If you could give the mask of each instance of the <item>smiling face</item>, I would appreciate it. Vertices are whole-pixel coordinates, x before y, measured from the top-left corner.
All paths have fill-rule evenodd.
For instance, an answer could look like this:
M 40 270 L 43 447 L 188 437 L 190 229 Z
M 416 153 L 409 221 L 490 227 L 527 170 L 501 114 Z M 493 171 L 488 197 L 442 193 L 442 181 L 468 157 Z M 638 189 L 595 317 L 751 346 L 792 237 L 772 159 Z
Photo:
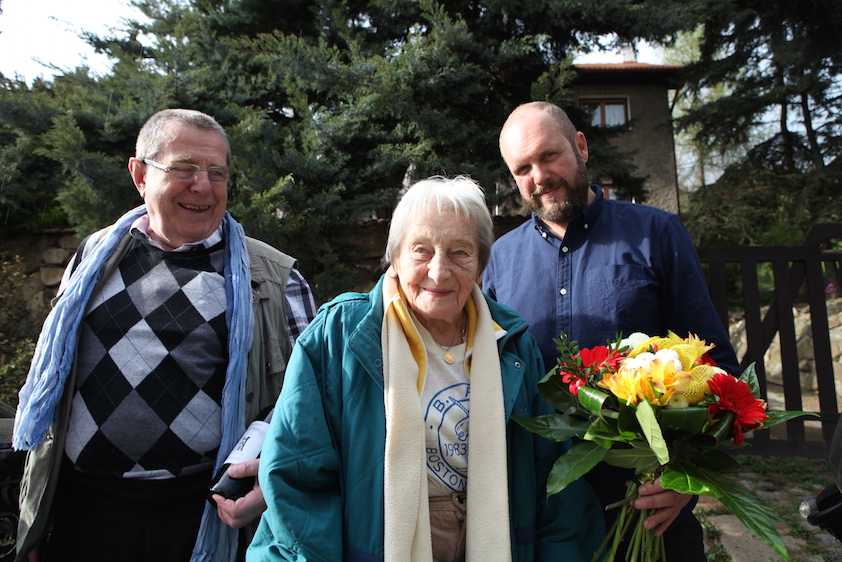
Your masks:
M 588 157 L 588 148 L 584 135 L 580 132 L 576 133 L 574 146 L 546 112 L 536 108 L 521 108 L 512 114 L 503 129 L 500 139 L 501 153 L 515 180 L 524 203 L 540 218 L 546 223 L 553 223 L 564 227 L 588 205 L 590 193 L 586 164 Z
M 129 162 L 129 169 L 137 189 L 145 201 L 149 218 L 148 235 L 166 250 L 173 250 L 185 244 L 205 239 L 217 229 L 225 213 L 227 201 L 227 183 L 211 183 L 206 172 L 200 172 L 197 178 L 191 181 L 180 181 L 173 178 L 166 172 L 144 163 L 132 157 Z M 227 147 L 219 133 L 178 122 L 170 122 L 164 126 L 162 150 L 152 159 L 165 166 L 177 163 L 195 164 L 204 169 L 213 166 L 226 166 Z
M 460 325 L 465 304 L 478 277 L 479 269 L 477 250 L 476 230 L 473 224 L 463 216 L 451 210 L 440 213 L 431 212 L 421 214 L 407 225 L 401 245 L 390 271 L 392 275 L 396 275 L 409 306 L 424 325 L 435 337 L 437 333 L 449 335 Z

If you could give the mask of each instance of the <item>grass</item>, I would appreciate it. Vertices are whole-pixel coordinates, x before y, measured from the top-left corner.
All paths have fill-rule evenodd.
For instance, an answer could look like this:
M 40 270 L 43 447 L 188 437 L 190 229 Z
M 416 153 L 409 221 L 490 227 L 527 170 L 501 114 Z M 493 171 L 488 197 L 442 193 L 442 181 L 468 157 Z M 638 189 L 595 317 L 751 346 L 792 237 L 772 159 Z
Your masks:
M 801 483 L 801 486 L 810 489 L 814 488 L 821 489 L 833 481 L 826 459 L 814 459 L 794 457 L 777 457 L 743 456 L 738 458 L 742 467 L 741 472 L 750 472 L 760 474 L 774 486 L 786 480 L 796 480 Z

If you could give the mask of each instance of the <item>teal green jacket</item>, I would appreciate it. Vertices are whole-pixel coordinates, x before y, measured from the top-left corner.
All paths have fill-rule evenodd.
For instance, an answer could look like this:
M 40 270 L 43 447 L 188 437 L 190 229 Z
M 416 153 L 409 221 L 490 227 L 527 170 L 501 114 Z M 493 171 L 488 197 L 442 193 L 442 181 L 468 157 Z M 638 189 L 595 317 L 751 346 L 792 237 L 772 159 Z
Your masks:
M 315 319 L 298 339 L 287 369 L 286 378 L 261 455 L 259 480 L 268 506 L 247 553 L 247 561 L 381 561 L 384 553 L 384 504 L 383 497 L 385 430 L 381 338 L 383 312 L 382 281 L 368 294 L 346 294 L 323 306 Z M 509 418 L 512 414 L 527 417 L 553 412 L 538 392 L 537 385 L 544 371 L 539 349 L 524 320 L 508 308 L 487 299 L 492 318 L 509 333 L 498 341 L 507 422 L 508 478 L 513 562 L 540 560 L 560 562 L 588 561 L 604 536 L 603 514 L 590 487 L 581 480 L 546 501 L 545 490 L 547 475 L 560 450 L 557 444 L 530 433 Z

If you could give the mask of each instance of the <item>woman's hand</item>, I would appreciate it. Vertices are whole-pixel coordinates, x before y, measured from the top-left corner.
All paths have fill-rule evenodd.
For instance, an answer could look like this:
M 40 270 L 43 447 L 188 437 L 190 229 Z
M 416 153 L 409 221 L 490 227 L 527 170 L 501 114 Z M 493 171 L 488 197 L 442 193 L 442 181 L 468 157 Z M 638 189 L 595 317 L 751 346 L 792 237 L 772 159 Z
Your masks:
M 655 537 L 663 534 L 676 518 L 680 512 L 693 496 L 682 494 L 662 487 L 659 478 L 654 481 L 644 483 L 638 489 L 639 496 L 634 502 L 634 507 L 638 509 L 647 509 L 652 511 L 644 522 L 644 528 L 649 530 L 654 529 Z
M 261 515 L 266 508 L 266 504 L 258 482 L 255 477 L 255 485 L 246 495 L 236 500 L 227 499 L 217 494 L 212 496 L 217 505 L 218 515 L 223 522 L 234 529 L 238 529 L 246 525 Z M 259 464 L 259 458 L 230 466 L 227 473 L 233 478 L 243 478 L 251 476 L 257 476 Z

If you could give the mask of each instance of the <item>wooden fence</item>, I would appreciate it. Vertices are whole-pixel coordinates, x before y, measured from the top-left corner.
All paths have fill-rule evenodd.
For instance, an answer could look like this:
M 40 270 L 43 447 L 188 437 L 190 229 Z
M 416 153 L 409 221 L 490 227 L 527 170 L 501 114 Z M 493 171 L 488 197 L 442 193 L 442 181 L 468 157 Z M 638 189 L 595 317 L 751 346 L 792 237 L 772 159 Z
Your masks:
M 698 247 L 699 256 L 709 275 L 709 290 L 720 318 L 727 329 L 729 305 L 740 302 L 744 311 L 747 350 L 740 359 L 742 368 L 755 362 L 763 396 L 767 397 L 767 384 L 764 354 L 778 334 L 780 343 L 785 410 L 804 410 L 793 310 L 794 305 L 809 305 L 818 393 L 818 422 L 801 418 L 787 422 L 784 432 L 777 428 L 756 432 L 748 440 L 752 445 L 739 451 L 748 454 L 786 456 L 825 457 L 839 416 L 826 302 L 827 272 L 839 272 L 842 262 L 842 250 L 828 250 L 830 240 L 842 240 L 842 224 L 818 224 L 810 231 L 801 246 L 751 247 Z M 773 272 L 774 290 L 772 295 L 762 294 L 759 269 Z

